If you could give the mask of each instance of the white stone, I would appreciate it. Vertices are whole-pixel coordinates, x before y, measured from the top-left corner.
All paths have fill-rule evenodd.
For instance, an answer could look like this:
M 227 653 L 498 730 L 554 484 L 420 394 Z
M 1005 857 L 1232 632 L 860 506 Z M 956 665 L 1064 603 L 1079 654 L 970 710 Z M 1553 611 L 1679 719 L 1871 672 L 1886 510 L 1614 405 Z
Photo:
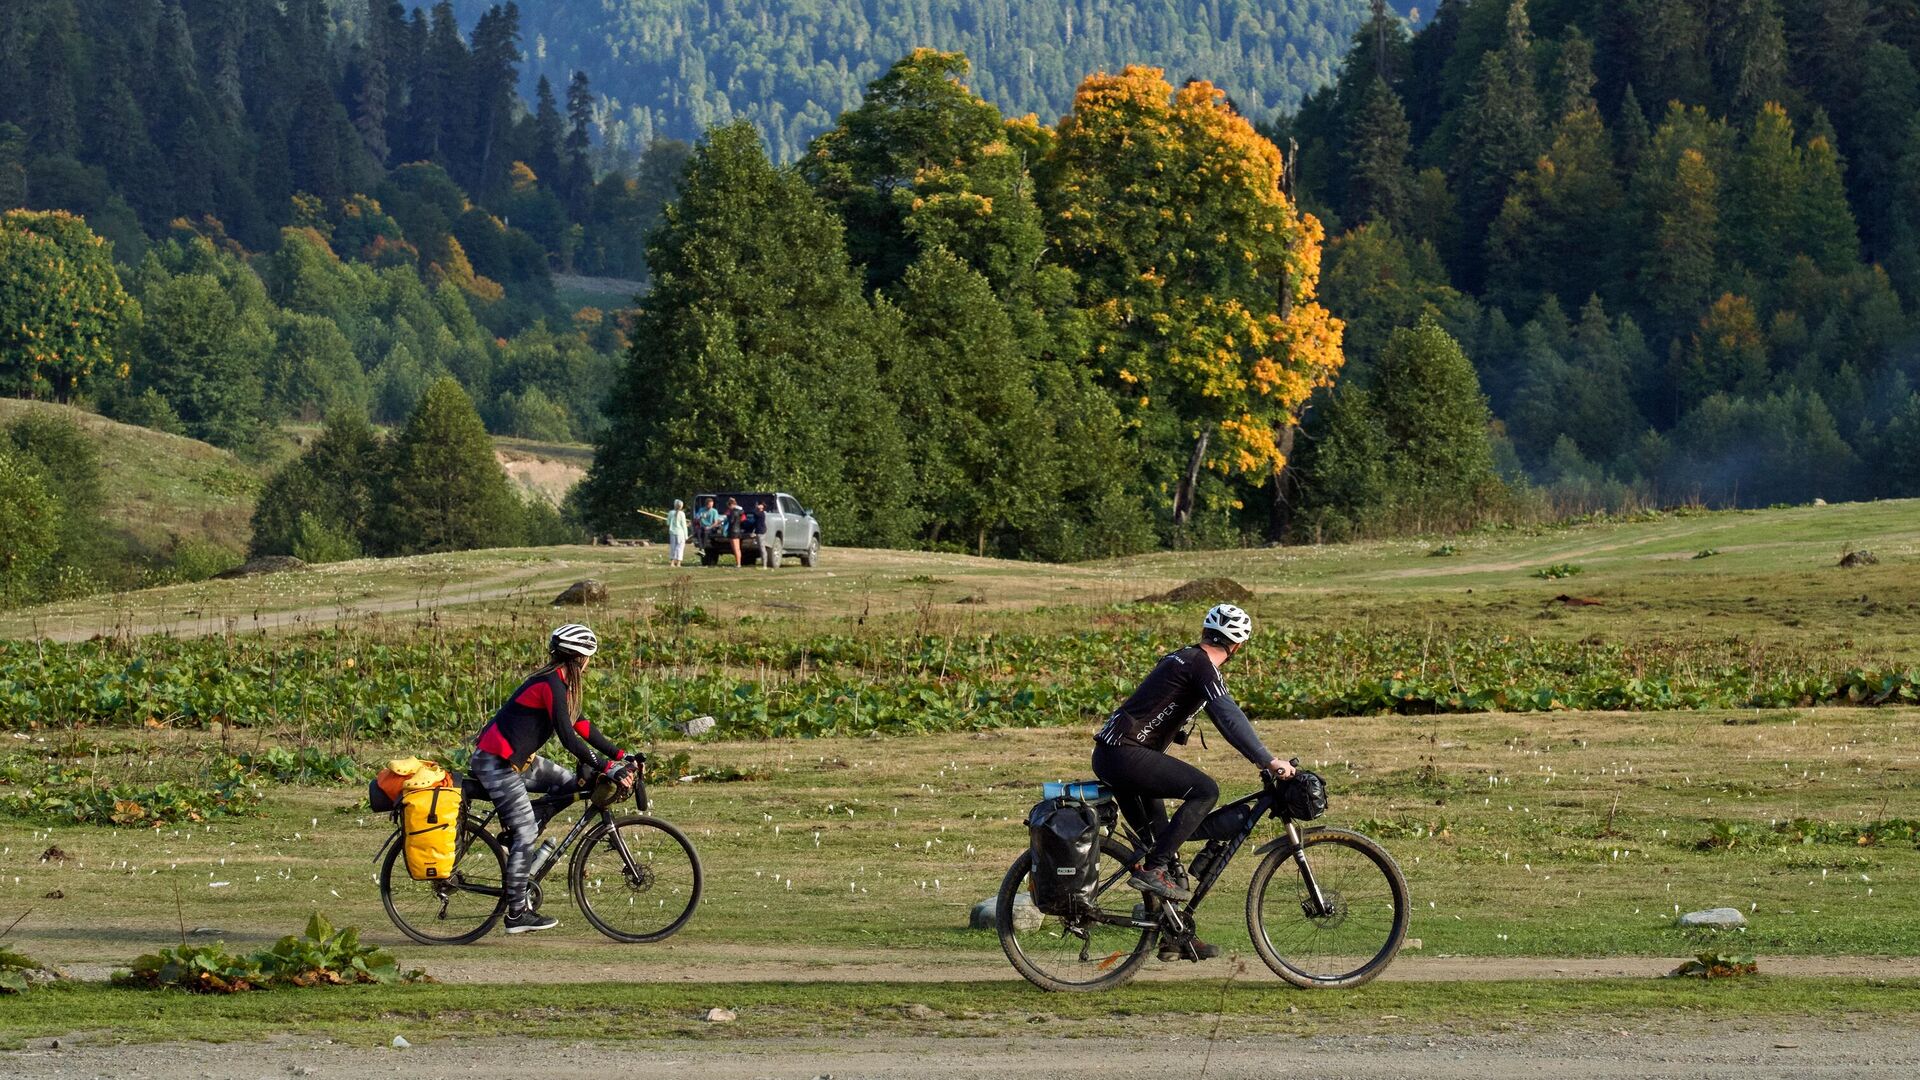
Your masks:
M 732 1010 L 719 1007 L 709 1008 L 703 1019 L 710 1023 L 724 1023 L 734 1021 L 738 1015 Z
M 1747 925 L 1747 919 L 1737 908 L 1724 907 L 1692 912 L 1682 915 L 1678 920 L 1678 925 L 1684 927 L 1742 927 Z
M 1016 895 L 1013 918 L 1015 930 L 1021 932 L 1036 930 L 1044 923 L 1044 916 L 1035 908 L 1029 894 L 1023 892 Z M 997 925 L 997 897 L 989 897 L 975 905 L 971 910 L 969 924 L 972 929 L 995 929 Z

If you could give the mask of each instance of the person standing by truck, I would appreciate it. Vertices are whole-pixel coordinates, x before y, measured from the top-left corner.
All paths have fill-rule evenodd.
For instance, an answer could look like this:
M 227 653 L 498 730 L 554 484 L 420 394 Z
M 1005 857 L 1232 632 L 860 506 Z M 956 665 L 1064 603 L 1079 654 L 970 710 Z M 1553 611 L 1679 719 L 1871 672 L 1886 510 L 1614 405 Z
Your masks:
M 669 552 L 669 566 L 681 567 L 689 530 L 689 524 L 682 499 L 675 499 L 666 520 Z
M 769 556 L 765 537 L 768 531 L 769 515 L 766 504 L 762 501 L 756 503 L 756 508 L 753 515 L 754 525 L 753 531 L 756 536 L 756 541 L 760 554 L 760 564 L 763 568 L 772 569 L 774 564 Z
M 743 567 L 741 539 L 744 533 L 745 519 L 745 512 L 736 499 L 729 496 L 723 517 L 724 536 L 730 540 L 736 568 Z

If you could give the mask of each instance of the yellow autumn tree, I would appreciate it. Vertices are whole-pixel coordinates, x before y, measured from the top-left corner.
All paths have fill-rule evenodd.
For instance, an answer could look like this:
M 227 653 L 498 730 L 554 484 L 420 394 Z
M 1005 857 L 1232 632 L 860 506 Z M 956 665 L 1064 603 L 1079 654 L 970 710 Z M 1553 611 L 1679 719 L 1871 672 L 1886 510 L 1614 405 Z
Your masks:
M 1281 152 L 1233 109 L 1222 91 L 1201 80 L 1174 90 L 1158 68 L 1130 66 L 1118 74 L 1096 74 L 1083 81 L 1041 168 L 1048 228 L 1058 258 L 1077 273 L 1096 328 L 1094 360 L 1140 436 L 1150 480 L 1170 493 L 1176 525 L 1191 515 L 1202 470 L 1260 485 L 1284 468 L 1286 437 L 1313 389 L 1330 384 L 1342 363 L 1342 325 L 1316 301 L 1323 229 L 1312 215 L 1301 213 L 1284 194 Z

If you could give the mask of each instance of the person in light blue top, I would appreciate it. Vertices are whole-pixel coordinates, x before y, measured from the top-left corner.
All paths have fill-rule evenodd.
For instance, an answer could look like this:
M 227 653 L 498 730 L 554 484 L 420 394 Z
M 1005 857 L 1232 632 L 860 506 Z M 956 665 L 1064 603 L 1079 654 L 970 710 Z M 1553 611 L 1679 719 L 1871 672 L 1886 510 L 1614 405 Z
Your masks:
M 667 528 L 670 566 L 681 567 L 689 531 L 689 524 L 682 499 L 674 499 L 666 520 Z

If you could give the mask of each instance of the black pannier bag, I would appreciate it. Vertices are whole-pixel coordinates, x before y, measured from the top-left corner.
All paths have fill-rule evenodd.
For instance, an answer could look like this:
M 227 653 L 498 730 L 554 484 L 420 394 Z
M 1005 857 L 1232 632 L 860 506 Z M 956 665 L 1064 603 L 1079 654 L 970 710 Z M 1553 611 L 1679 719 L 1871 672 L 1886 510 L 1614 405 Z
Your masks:
M 1048 915 L 1063 915 L 1092 908 L 1098 876 L 1098 860 L 1101 832 L 1098 812 L 1090 805 L 1078 799 L 1059 797 L 1044 800 L 1034 806 L 1026 819 L 1030 834 L 1032 898 L 1037 910 Z
M 1281 811 L 1292 820 L 1314 820 L 1323 815 L 1328 807 L 1326 788 L 1323 779 L 1313 771 L 1299 770 L 1292 778 L 1281 785 L 1279 790 Z

